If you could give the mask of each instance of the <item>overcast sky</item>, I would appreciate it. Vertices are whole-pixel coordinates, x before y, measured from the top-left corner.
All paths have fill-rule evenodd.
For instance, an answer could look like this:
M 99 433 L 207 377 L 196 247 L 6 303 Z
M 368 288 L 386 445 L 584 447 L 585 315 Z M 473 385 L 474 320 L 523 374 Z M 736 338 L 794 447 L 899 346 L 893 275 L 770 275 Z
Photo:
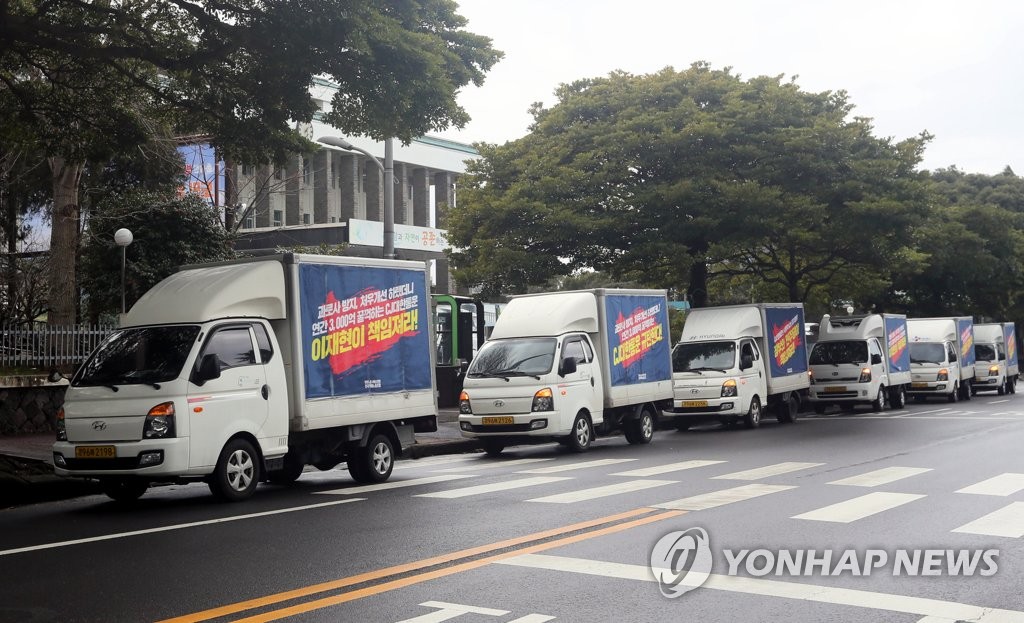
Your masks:
M 904 0 L 840 2 L 828 0 L 720 0 L 716 2 L 680 0 L 456 0 L 471 32 L 491 37 L 505 56 L 489 73 L 483 87 L 466 87 L 459 100 L 473 119 L 464 130 L 439 134 L 459 141 L 502 143 L 525 135 L 531 119 L 527 110 L 536 100 L 552 107 L 556 85 L 620 69 L 635 74 L 648 74 L 669 66 L 682 70 L 701 59 L 718 69 L 729 66 L 744 79 L 760 75 L 797 76 L 797 84 L 807 92 L 847 90 L 855 115 L 873 118 L 876 136 L 904 139 L 926 130 L 935 136 L 925 152 L 922 168 L 933 169 L 954 165 L 967 172 L 996 174 L 1009 164 L 1018 175 L 1024 174 L 1024 2 L 977 0 L 970 2 Z

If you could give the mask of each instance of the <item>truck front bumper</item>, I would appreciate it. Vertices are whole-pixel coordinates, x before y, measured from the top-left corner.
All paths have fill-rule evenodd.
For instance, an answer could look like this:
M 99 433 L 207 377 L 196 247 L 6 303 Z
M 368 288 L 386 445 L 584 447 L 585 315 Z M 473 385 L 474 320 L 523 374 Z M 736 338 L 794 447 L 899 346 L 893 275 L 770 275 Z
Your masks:
M 712 398 L 696 400 L 673 399 L 671 407 L 663 408 L 662 413 L 664 417 L 699 420 L 715 419 L 721 416 L 738 416 L 746 414 L 739 403 L 739 397 L 733 396 L 724 398 Z
M 910 395 L 924 395 L 947 394 L 951 394 L 955 385 L 955 381 L 914 381 L 907 393 Z
M 474 438 L 509 436 L 524 436 L 549 437 L 557 435 L 567 435 L 571 431 L 569 426 L 563 430 L 557 424 L 560 420 L 560 414 L 556 411 L 546 411 L 498 416 L 486 415 L 460 414 L 458 422 L 463 437 Z
M 819 384 L 811 385 L 809 389 L 809 397 L 812 402 L 825 403 L 846 403 L 869 402 L 873 401 L 877 395 L 871 392 L 871 383 L 847 383 L 842 385 L 830 384 Z
M 189 474 L 189 446 L 187 438 L 173 438 L 113 443 L 94 442 L 88 443 L 56 442 L 53 447 L 54 472 L 60 476 L 96 477 L 119 475 L 163 477 L 184 476 Z M 114 456 L 102 456 L 109 454 L 112 447 Z M 90 454 L 90 458 L 84 458 L 84 454 Z

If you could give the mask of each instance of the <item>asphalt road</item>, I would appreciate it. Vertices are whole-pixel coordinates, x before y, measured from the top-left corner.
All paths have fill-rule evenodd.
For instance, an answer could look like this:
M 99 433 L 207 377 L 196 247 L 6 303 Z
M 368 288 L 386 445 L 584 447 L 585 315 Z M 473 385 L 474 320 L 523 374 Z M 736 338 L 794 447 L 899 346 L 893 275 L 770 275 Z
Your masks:
M 401 462 L 386 487 L 358 487 L 343 470 L 306 473 L 293 488 L 265 486 L 242 505 L 217 504 L 202 484 L 151 489 L 135 506 L 123 507 L 96 496 L 0 511 L 0 622 L 85 621 L 340 621 L 393 622 L 692 621 L 1024 621 L 1024 546 L 1024 396 L 981 395 L 969 402 L 912 404 L 905 410 L 805 417 L 793 426 L 767 421 L 758 430 L 704 428 L 684 433 L 660 430 L 650 446 L 629 446 L 620 436 L 601 440 L 586 454 L 573 454 L 554 444 L 513 448 L 497 460 L 474 453 Z M 713 568 L 703 585 L 670 599 L 661 590 L 682 592 L 698 579 L 699 561 L 681 585 L 669 574 L 663 587 L 650 569 L 651 551 L 667 534 L 698 528 L 707 532 Z M 949 574 L 945 552 L 978 559 L 973 575 Z M 762 574 L 768 559 L 803 556 L 799 574 L 790 567 Z M 896 556 L 905 556 L 916 576 L 895 565 Z M 888 559 L 863 575 L 865 561 Z M 738 559 L 740 550 L 763 551 Z M 810 555 L 820 564 L 803 565 Z

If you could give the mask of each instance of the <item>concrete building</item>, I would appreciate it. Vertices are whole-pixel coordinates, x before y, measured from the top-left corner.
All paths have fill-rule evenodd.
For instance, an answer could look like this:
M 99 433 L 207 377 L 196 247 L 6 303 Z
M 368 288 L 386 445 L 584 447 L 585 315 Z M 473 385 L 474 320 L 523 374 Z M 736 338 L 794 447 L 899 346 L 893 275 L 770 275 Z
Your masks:
M 380 258 L 383 250 L 384 191 L 382 170 L 363 154 L 325 145 L 313 154 L 294 154 L 284 166 L 235 166 L 235 218 L 241 218 L 238 250 L 271 249 L 281 247 L 347 244 L 346 254 Z M 435 263 L 435 292 L 455 293 L 443 251 L 448 247 L 445 228 L 446 211 L 456 204 L 456 182 L 466 168 L 466 161 L 480 157 L 470 145 L 428 136 L 420 138 L 405 146 L 394 140 L 394 195 L 395 253 L 400 259 L 429 260 Z M 340 137 L 384 161 L 384 143 L 361 137 L 351 137 L 322 122 L 318 114 L 312 123 L 297 126 L 310 141 L 326 136 Z M 323 110 L 327 110 L 334 87 L 325 81 L 318 81 L 312 92 Z

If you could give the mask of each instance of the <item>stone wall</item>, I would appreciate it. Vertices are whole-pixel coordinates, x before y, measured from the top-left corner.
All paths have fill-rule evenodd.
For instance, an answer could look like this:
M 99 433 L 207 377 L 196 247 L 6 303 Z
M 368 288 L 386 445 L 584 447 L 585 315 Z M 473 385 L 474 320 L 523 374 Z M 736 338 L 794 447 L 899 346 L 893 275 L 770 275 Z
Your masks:
M 45 378 L 31 377 L 2 377 L 0 381 L 0 435 L 4 436 L 53 432 L 55 428 L 56 411 L 62 406 L 67 383 L 66 381 L 56 384 L 47 383 Z

